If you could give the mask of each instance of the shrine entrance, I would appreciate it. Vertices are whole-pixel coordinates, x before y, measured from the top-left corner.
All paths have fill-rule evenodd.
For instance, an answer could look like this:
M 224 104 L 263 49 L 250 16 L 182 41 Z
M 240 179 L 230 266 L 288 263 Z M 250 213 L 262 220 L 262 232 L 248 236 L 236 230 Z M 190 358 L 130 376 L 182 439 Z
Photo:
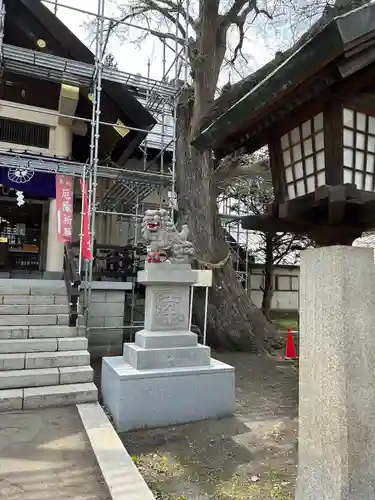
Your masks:
M 0 196 L 0 272 L 36 272 L 44 270 L 45 262 L 46 239 L 48 216 L 48 200 L 32 200 L 28 199 L 24 205 L 18 207 L 16 196 Z

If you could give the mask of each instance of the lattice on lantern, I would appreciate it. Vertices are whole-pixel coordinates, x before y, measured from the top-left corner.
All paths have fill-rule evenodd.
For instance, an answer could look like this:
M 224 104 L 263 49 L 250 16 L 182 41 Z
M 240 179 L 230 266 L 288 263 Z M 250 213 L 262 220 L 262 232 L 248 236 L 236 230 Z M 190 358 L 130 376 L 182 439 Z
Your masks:
M 343 182 L 348 183 L 355 184 L 358 189 L 362 189 L 368 191 L 375 191 L 375 185 L 374 169 L 375 165 L 375 117 L 350 109 L 344 108 L 343 113 L 343 144 L 344 148 L 343 155 L 343 163 L 344 167 L 343 174 Z
M 288 199 L 292 199 L 314 192 L 316 188 L 326 184 L 325 167 L 324 140 L 324 126 L 323 113 L 320 113 L 311 119 L 306 121 L 286 134 L 281 139 L 281 143 Z

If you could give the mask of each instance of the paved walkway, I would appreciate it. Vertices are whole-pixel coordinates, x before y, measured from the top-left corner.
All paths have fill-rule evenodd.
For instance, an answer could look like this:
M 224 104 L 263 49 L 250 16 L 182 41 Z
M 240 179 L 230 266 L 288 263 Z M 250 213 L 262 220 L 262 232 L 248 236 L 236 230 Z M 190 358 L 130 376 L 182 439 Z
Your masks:
M 68 407 L 0 414 L 0 500 L 110 500 L 109 494 L 75 406 Z

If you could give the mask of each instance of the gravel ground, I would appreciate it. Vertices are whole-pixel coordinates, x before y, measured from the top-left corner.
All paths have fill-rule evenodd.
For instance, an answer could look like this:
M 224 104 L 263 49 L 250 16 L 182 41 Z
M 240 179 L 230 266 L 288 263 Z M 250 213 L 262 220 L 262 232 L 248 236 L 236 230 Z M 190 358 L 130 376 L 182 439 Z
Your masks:
M 127 449 L 132 456 L 158 500 L 292 500 L 296 474 L 297 452 L 297 371 L 294 363 L 282 361 L 277 357 L 264 356 L 258 357 L 243 353 L 213 353 L 214 357 L 236 367 L 236 389 L 237 409 L 234 417 L 218 420 L 210 420 L 186 425 L 123 433 L 121 437 Z

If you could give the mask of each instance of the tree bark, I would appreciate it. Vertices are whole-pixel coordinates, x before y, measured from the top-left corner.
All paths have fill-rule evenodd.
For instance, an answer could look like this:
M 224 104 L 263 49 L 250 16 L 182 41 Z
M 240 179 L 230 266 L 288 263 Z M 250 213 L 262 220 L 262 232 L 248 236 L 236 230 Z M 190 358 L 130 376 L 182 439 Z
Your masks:
M 276 335 L 276 331 L 255 306 L 238 280 L 229 256 L 230 250 L 226 242 L 217 206 L 217 188 L 214 179 L 214 163 L 211 151 L 198 151 L 190 145 L 192 138 L 198 130 L 202 119 L 212 104 L 220 71 L 226 50 L 228 24 L 223 23 L 222 17 L 219 13 L 219 0 L 199 0 L 199 19 L 196 30 L 196 40 L 191 42 L 189 53 L 194 86 L 183 93 L 178 107 L 176 132 L 177 136 L 176 153 L 176 187 L 180 220 L 188 224 L 191 233 L 190 237 L 197 251 L 198 261 L 214 264 L 222 262 L 220 266 L 213 267 L 213 286 L 210 292 L 207 337 L 209 343 L 212 347 L 238 349 L 259 352 L 270 347 Z M 198 312 L 195 319 L 203 330 L 204 308 L 203 301 L 194 309 Z M 198 301 L 202 294 L 197 294 Z
M 217 348 L 247 350 L 253 352 L 258 352 L 270 348 L 277 332 L 254 304 L 238 280 L 231 261 L 227 259 L 230 249 L 226 242 L 218 211 L 216 186 L 212 179 L 213 161 L 209 151 L 200 152 L 191 147 L 190 142 L 193 130 L 192 125 L 195 121 L 193 116 L 194 110 L 200 109 L 191 90 L 183 95 L 178 108 L 177 130 L 176 179 L 180 222 L 188 224 L 191 232 L 190 237 L 197 251 L 199 261 L 210 263 L 227 262 L 221 267 L 213 268 L 213 286 L 210 292 L 207 339 L 210 345 Z M 203 301 L 195 306 L 197 324 L 203 329 L 204 310 Z M 202 294 L 196 293 L 196 300 L 203 299 Z
M 273 238 L 271 234 L 266 233 L 265 238 L 265 254 L 264 277 L 264 284 L 262 301 L 262 305 L 261 307 L 263 314 L 268 321 L 271 321 L 271 311 L 273 292 L 273 278 L 274 274 L 273 269 Z

